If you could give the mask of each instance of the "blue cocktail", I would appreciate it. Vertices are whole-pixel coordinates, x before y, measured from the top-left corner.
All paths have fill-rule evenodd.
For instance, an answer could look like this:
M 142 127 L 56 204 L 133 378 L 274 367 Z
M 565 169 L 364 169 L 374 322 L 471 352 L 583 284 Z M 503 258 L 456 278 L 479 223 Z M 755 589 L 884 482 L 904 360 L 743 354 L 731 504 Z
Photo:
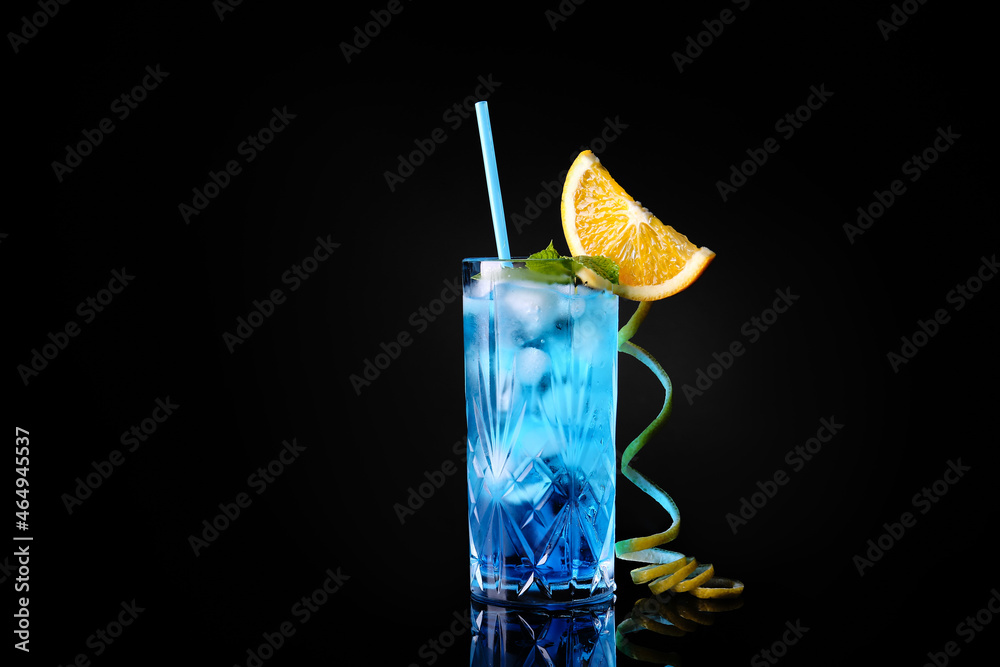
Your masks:
M 510 260 L 472 259 L 463 261 L 466 412 L 468 427 L 468 503 L 470 542 L 470 585 L 473 596 L 492 602 L 559 605 L 608 599 L 614 591 L 614 570 L 618 299 L 611 292 L 587 287 L 571 276 L 561 275 L 553 260 Z

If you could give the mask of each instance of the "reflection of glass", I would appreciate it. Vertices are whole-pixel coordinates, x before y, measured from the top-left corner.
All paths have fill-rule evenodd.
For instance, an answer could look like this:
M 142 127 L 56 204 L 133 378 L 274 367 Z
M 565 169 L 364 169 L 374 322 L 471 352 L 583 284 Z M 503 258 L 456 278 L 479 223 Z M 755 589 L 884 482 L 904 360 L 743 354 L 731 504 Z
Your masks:
M 612 667 L 616 666 L 614 608 L 612 599 L 598 604 L 558 608 L 514 608 L 491 605 L 480 601 L 473 597 L 471 606 L 472 636 L 470 667 L 519 667 L 528 665 L 570 667 L 586 665 L 590 667 Z
M 684 594 L 665 593 L 657 596 L 638 600 L 627 618 L 618 625 L 615 632 L 616 648 L 630 658 L 639 661 L 656 663 L 668 667 L 680 664 L 679 654 L 634 643 L 630 635 L 645 630 L 671 637 L 681 637 L 696 630 L 700 627 L 714 624 L 716 613 L 738 609 L 744 604 L 741 598 L 700 599 Z
M 472 259 L 463 261 L 463 291 L 466 405 L 469 446 L 467 461 L 470 546 L 470 587 L 473 595 L 494 602 L 538 604 L 587 603 L 610 598 L 614 592 L 615 428 L 617 389 L 617 332 L 618 296 L 574 283 L 559 260 L 506 260 Z

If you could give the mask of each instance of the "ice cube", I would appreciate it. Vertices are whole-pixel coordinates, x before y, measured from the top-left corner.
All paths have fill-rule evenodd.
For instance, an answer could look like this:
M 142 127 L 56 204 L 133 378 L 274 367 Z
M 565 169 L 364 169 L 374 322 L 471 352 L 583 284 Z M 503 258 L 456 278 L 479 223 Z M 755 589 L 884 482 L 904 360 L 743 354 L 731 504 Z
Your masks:
M 547 286 L 538 286 L 527 284 L 503 283 L 501 312 L 515 318 L 526 339 L 534 339 L 553 326 L 559 313 L 561 296 L 553 290 L 547 289 Z
M 588 317 L 574 322 L 572 333 L 572 343 L 575 353 L 582 358 L 591 359 L 595 354 L 602 342 L 601 330 L 595 324 L 592 318 Z
M 471 280 L 465 293 L 470 296 L 479 299 L 487 299 L 491 298 L 491 291 L 493 286 L 490 281 L 481 278 L 479 279 Z
M 549 372 L 551 365 L 550 356 L 545 352 L 535 347 L 525 347 L 518 351 L 515 361 L 515 371 L 519 381 L 525 385 L 536 385 L 540 383 L 545 374 Z

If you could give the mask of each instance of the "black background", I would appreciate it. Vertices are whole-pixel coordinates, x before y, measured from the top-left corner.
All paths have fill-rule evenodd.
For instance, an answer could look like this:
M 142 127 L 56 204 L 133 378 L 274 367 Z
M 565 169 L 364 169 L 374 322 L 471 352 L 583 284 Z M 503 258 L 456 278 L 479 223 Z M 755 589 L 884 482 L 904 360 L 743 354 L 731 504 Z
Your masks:
M 69 664 L 82 652 L 96 664 L 238 664 L 285 620 L 298 629 L 266 664 L 431 664 L 427 647 L 468 611 L 464 465 L 452 446 L 465 438 L 460 305 L 449 302 L 433 321 L 423 316 L 459 276 L 461 257 L 495 254 L 475 116 L 456 124 L 446 110 L 476 94 L 479 77 L 499 83 L 488 96 L 507 217 L 518 215 L 612 121 L 620 131 L 598 154 L 619 182 L 647 207 L 719 257 L 692 288 L 655 306 L 635 340 L 658 357 L 675 382 L 675 415 L 636 465 L 664 486 L 680 504 L 685 526 L 673 546 L 747 583 L 743 606 L 684 638 L 638 637 L 636 641 L 680 654 L 685 665 L 744 664 L 783 636 L 786 620 L 810 628 L 783 663 L 922 664 L 952 640 L 962 649 L 954 663 L 969 665 L 996 651 L 1000 623 L 988 625 L 968 644 L 955 626 L 984 607 L 1000 581 L 993 566 L 997 284 L 989 281 L 960 311 L 947 295 L 997 252 L 988 19 L 979 9 L 926 2 L 886 39 L 877 22 L 891 18 L 891 3 L 696 2 L 656 8 L 590 0 L 553 24 L 559 4 L 462 6 L 409 2 L 348 61 L 342 50 L 386 3 L 326 5 L 248 1 L 221 15 L 212 2 L 144 5 L 69 3 L 7 56 L 6 197 L 0 251 L 4 285 L 5 424 L 30 430 L 30 530 L 30 550 L 31 654 L 14 651 L 17 663 Z M 663 397 L 657 383 L 637 362 L 621 357 L 618 451 L 653 418 Z M 665 529 L 663 512 L 620 477 L 617 534 L 621 538 Z M 527 255 L 553 240 L 564 250 L 557 205 L 547 205 L 530 225 L 510 226 L 512 252 Z M 771 136 L 781 148 L 724 202 L 716 184 Z M 939 308 L 951 318 L 897 373 L 886 357 Z M 735 534 L 725 518 L 780 469 L 791 480 Z M 852 561 L 907 510 L 917 521 L 862 577 Z M 276 288 L 288 298 L 231 353 L 222 337 Z M 243 170 L 188 223 L 178 207 L 234 158 Z M 253 503 L 197 556 L 188 541 L 242 491 Z M 852 244 L 843 228 L 898 178 L 907 190 Z M 459 469 L 402 524 L 393 507 L 448 461 Z M 910 500 L 958 459 L 971 468 L 925 515 Z M 63 498 L 117 448 L 125 461 L 70 514 Z M 133 598 L 144 611 L 100 656 L 87 640 Z M 306 449 L 258 496 L 247 480 L 293 438 Z M 291 613 L 296 602 L 322 585 L 328 568 L 349 578 L 306 624 Z M 673 57 L 727 7 L 736 18 L 681 72 Z M 26 384 L 19 369 L 72 319 L 81 331 Z M 107 116 L 116 127 L 61 181 L 52 168 Z M 167 397 L 180 407 L 131 453 L 119 439 Z M 315 249 L 318 236 L 340 247 L 294 292 L 281 276 Z M 816 433 L 824 417 L 844 427 L 798 472 L 783 457 Z M 76 308 L 122 269 L 135 278 L 88 324 Z M 940 127 L 960 136 L 915 183 L 901 165 L 933 143 Z M 681 392 L 736 340 L 747 350 L 699 397 Z M 148 66 L 169 73 L 124 120 L 115 116 L 111 102 L 141 82 Z M 269 122 L 275 108 L 295 117 L 250 164 L 237 147 Z M 385 175 L 439 127 L 447 139 L 391 189 Z M 742 327 L 771 305 L 779 288 L 800 298 L 752 343 Z M 403 332 L 412 340 L 371 383 L 357 390 L 350 380 Z M 806 102 L 812 85 L 833 93 L 790 138 L 774 123 Z M 644 593 L 618 563 L 618 622 Z M 18 32 L 40 6 L 18 1 L 4 11 L 4 32 Z M 470 652 L 466 630 L 433 664 L 465 664 Z M 14 571 L 0 588 L 14 609 Z

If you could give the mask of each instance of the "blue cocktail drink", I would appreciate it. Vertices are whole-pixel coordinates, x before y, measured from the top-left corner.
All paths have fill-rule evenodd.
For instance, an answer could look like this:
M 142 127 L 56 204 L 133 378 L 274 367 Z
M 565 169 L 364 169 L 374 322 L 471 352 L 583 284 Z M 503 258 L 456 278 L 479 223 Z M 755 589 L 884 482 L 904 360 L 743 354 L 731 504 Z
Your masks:
M 559 271 L 553 260 L 508 260 L 472 259 L 463 262 L 466 412 L 468 427 L 468 508 L 470 539 L 470 586 L 474 597 L 493 602 L 556 605 L 609 599 L 614 590 L 614 571 L 618 298 L 609 291 L 594 289 Z
M 522 261 L 510 257 L 489 117 L 484 100 L 476 108 L 498 259 L 466 259 L 463 264 L 465 378 L 468 437 L 468 513 L 470 537 L 470 586 L 473 598 L 498 604 L 558 607 L 603 601 L 614 596 L 614 557 L 648 564 L 630 571 L 634 583 L 647 583 L 652 593 L 688 592 L 699 598 L 734 597 L 742 594 L 743 582 L 714 577 L 714 566 L 660 547 L 676 539 L 680 526 L 679 507 L 661 487 L 630 465 L 636 455 L 671 416 L 673 387 L 664 369 L 646 350 L 630 341 L 655 302 L 690 287 L 716 255 L 706 247 L 698 247 L 628 195 L 590 150 L 581 151 L 567 172 L 560 201 L 562 227 L 570 255 L 562 255 L 552 244 Z M 664 404 L 655 419 L 623 450 L 621 473 L 664 508 L 673 522 L 667 530 L 615 543 L 617 354 L 619 350 L 639 360 L 657 376 L 664 388 Z M 617 330 L 618 296 L 640 303 L 621 332 Z

